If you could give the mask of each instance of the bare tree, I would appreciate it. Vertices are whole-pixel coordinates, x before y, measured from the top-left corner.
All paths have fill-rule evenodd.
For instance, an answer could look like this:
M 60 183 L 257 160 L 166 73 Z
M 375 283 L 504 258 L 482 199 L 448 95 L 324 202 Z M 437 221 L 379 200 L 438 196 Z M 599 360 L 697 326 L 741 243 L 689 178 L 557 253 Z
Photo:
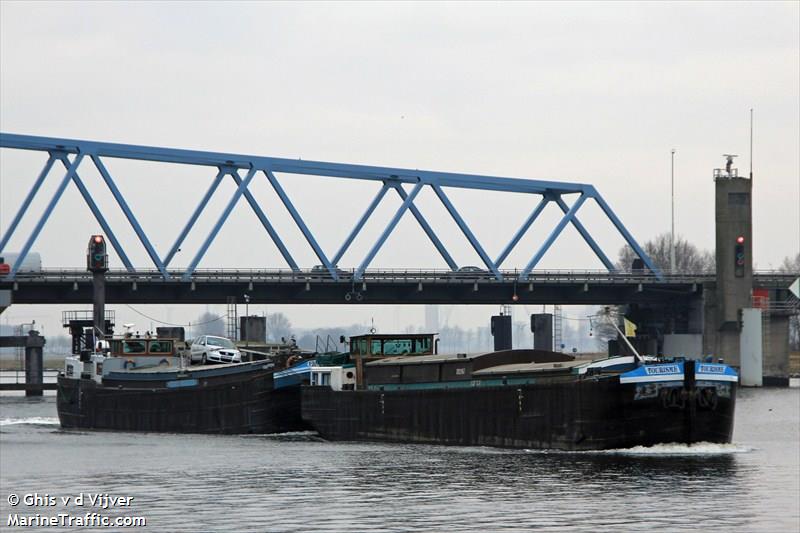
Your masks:
M 715 256 L 713 252 L 698 249 L 697 247 L 680 236 L 676 236 L 675 244 L 676 268 L 678 272 L 690 273 L 713 272 L 715 268 Z M 670 233 L 663 233 L 644 243 L 642 247 L 658 269 L 664 271 L 670 271 Z M 638 257 L 633 249 L 626 244 L 620 250 L 617 262 L 615 266 L 618 270 L 630 272 L 633 260 Z
M 282 313 L 274 313 L 267 316 L 266 323 L 267 337 L 275 342 L 279 342 L 282 338 L 289 339 L 292 331 L 292 325 L 287 316 Z
M 608 349 L 608 344 L 610 340 L 614 340 L 618 338 L 618 332 L 614 327 L 605 320 L 596 319 L 593 321 L 591 334 L 595 340 L 595 342 L 597 349 L 604 351 Z
M 789 328 L 789 336 L 790 348 L 793 350 L 800 350 L 800 316 L 796 314 L 790 317 Z M 787 256 L 779 267 L 780 271 L 796 275 L 800 278 L 800 252 L 793 259 Z
M 222 316 L 214 314 L 210 312 L 205 312 L 199 316 L 193 328 L 193 335 L 198 336 L 205 335 L 224 336 L 225 330 L 225 326 Z
M 800 251 L 793 259 L 789 257 L 785 257 L 782 263 L 779 267 L 779 270 L 783 272 L 796 274 L 800 277 Z

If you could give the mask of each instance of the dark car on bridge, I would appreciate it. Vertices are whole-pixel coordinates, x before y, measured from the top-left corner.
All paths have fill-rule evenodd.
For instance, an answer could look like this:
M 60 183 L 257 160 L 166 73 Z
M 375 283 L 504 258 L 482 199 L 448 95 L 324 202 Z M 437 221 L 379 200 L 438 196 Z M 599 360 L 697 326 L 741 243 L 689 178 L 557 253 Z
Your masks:
M 448 279 L 467 279 L 472 280 L 486 277 L 490 275 L 489 270 L 477 266 L 467 265 L 458 268 L 457 270 L 447 272 L 446 277 Z
M 312 276 L 319 277 L 330 278 L 332 277 L 330 271 L 323 265 L 315 265 L 310 272 Z M 340 279 L 349 277 L 352 273 L 350 271 L 339 268 L 334 265 L 334 269 L 338 278 Z

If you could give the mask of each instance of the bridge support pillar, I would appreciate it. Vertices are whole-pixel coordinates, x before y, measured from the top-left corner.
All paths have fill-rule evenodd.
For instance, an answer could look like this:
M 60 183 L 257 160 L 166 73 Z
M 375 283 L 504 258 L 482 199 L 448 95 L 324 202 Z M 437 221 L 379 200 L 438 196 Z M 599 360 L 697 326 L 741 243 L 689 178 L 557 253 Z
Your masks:
M 93 274 L 93 328 L 94 326 L 93 338 L 103 338 L 107 333 L 105 330 L 105 271 L 95 271 Z
M 45 343 L 44 337 L 40 336 L 38 331 L 30 330 L 25 341 L 25 372 L 26 384 L 38 386 L 37 388 L 26 388 L 26 396 L 43 396 L 42 386 L 43 382 L 43 347 Z

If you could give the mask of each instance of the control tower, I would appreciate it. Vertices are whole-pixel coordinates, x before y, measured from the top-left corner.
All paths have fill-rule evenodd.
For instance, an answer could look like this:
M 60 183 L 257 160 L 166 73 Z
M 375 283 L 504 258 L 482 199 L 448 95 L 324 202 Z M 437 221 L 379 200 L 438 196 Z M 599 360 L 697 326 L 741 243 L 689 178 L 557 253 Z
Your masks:
M 740 337 L 742 309 L 752 307 L 753 268 L 752 257 L 752 179 L 741 177 L 733 166 L 735 155 L 726 154 L 726 168 L 714 170 L 715 192 L 716 259 L 716 288 L 713 305 L 707 307 L 704 348 L 704 353 L 712 353 L 725 359 L 728 364 L 740 366 Z

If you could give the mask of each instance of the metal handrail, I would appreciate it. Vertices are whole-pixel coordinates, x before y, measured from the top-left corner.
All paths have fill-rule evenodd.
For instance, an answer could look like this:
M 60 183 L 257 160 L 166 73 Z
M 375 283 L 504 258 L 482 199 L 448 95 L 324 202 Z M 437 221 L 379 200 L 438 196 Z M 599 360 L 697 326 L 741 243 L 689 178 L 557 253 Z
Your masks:
M 661 280 L 657 280 L 653 274 L 626 271 L 612 272 L 605 270 L 533 270 L 523 283 L 568 281 L 583 281 L 608 282 L 623 281 L 627 283 L 698 283 L 715 280 L 716 274 L 712 271 L 688 272 L 662 272 Z M 333 281 L 329 272 L 311 269 L 298 271 L 286 269 L 199 269 L 194 272 L 190 281 L 228 280 L 237 281 L 249 281 L 272 280 L 296 282 L 310 280 L 316 281 L 323 280 Z M 491 272 L 459 272 L 446 269 L 367 269 L 357 283 L 386 279 L 465 280 L 498 283 Z M 80 268 L 70 269 L 44 269 L 34 272 L 19 272 L 15 281 L 20 282 L 31 280 L 56 281 L 91 281 L 92 273 Z M 138 270 L 134 272 L 118 269 L 107 271 L 106 278 L 110 281 L 166 281 L 158 269 Z M 791 282 L 797 274 L 771 270 L 757 270 L 753 274 L 763 282 Z M 506 282 L 518 281 L 521 270 L 517 269 L 501 270 Z M 352 281 L 356 269 L 338 269 L 339 281 Z M 177 275 L 173 281 L 181 280 Z

